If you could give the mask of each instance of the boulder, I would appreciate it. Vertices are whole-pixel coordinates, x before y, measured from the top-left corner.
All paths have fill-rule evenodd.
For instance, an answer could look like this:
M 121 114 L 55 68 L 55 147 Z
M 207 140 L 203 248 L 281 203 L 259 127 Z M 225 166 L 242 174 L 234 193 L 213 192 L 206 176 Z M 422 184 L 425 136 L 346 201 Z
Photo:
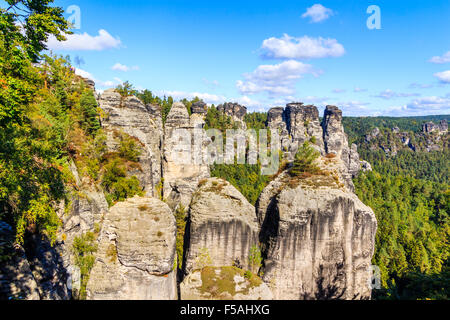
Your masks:
M 264 189 L 257 203 L 257 213 L 261 228 L 260 240 L 263 245 L 263 254 L 266 258 L 261 271 L 263 280 L 268 284 L 274 295 L 274 299 L 287 300 L 349 299 L 370 299 L 371 291 L 369 286 L 371 261 L 374 251 L 377 222 L 373 211 L 362 203 L 343 183 L 339 168 L 341 160 L 337 158 L 333 160 L 321 159 L 327 166 L 328 174 L 301 178 L 291 176 L 285 171 Z
M 256 275 L 252 273 L 246 272 L 236 267 L 227 266 L 229 267 L 206 267 L 201 270 L 196 270 L 186 277 L 180 285 L 180 292 L 181 300 L 245 300 L 249 301 L 256 300 L 272 300 L 273 296 L 267 285 Z
M 246 269 L 250 269 L 249 256 L 251 248 L 258 245 L 258 237 L 259 229 L 254 208 L 236 188 L 226 181 L 215 178 L 200 181 L 199 190 L 194 194 L 189 211 L 185 259 L 185 274 L 189 274 L 191 271 L 202 268 L 205 261 L 211 260 L 209 265 L 218 267 L 225 266 L 239 265 Z
M 170 300 L 177 299 L 176 280 L 176 250 L 175 246 L 176 240 L 176 223 L 173 213 L 166 204 L 154 198 L 142 197 L 135 197 L 126 201 L 117 204 L 107 213 L 99 239 L 99 245 L 95 263 L 91 272 L 87 288 L 87 299 L 92 300 Z

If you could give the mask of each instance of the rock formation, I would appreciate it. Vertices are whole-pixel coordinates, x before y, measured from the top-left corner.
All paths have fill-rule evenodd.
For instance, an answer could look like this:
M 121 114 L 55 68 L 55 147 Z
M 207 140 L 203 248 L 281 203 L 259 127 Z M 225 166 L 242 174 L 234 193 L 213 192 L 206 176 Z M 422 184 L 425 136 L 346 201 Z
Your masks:
M 162 122 L 152 120 L 152 115 L 158 114 L 149 112 L 140 100 L 133 96 L 124 98 L 112 89 L 103 92 L 100 97 L 99 104 L 104 114 L 102 121 L 102 126 L 107 134 L 107 144 L 109 149 L 113 151 L 117 150 L 118 144 L 117 134 L 122 132 L 130 136 L 138 139 L 142 146 L 142 152 L 139 158 L 140 169 L 132 173 L 139 179 L 148 196 L 156 196 L 156 186 L 161 182 L 161 168 Z
M 255 209 L 236 188 L 226 181 L 214 178 L 201 181 L 198 191 L 194 194 L 190 208 L 188 219 L 187 244 L 185 255 L 185 275 L 192 271 L 203 267 L 203 259 L 210 260 L 210 266 L 230 266 L 237 264 L 249 269 L 249 256 L 251 248 L 258 245 L 258 236 L 259 228 L 255 213 Z
M 302 103 L 291 103 L 284 109 L 279 107 L 270 109 L 268 113 L 268 127 L 272 130 L 277 130 L 280 137 L 280 145 L 288 160 L 293 161 L 295 154 L 300 146 L 307 142 L 311 142 L 314 147 L 324 155 L 325 149 L 324 151 L 323 133 L 319 119 L 319 112 L 315 106 L 305 105 Z
M 174 209 L 180 204 L 187 208 L 196 189 L 199 181 L 210 176 L 209 170 L 209 166 L 204 164 L 203 153 L 204 149 L 202 144 L 204 136 L 199 141 L 194 135 L 194 129 L 196 126 L 191 123 L 191 119 L 185 106 L 181 103 L 174 103 L 167 117 L 165 125 L 164 148 L 163 170 L 164 178 L 164 187 L 163 192 L 171 207 Z
M 433 132 L 437 132 L 440 134 L 446 134 L 444 133 L 448 132 L 448 124 L 447 120 L 443 120 L 438 124 L 433 123 L 435 122 L 428 122 L 424 124 L 423 123 L 422 129 L 423 133 L 424 133 L 428 134 Z
M 181 300 L 262 300 L 272 300 L 273 296 L 269 288 L 258 276 L 251 273 L 245 274 L 243 270 L 235 267 L 207 267 L 202 270 L 196 270 L 184 279 L 180 286 L 180 292 Z
M 320 123 L 318 110 L 315 106 L 309 105 L 305 105 L 302 103 L 292 103 L 287 105 L 285 112 L 285 116 L 287 129 L 295 145 L 293 149 L 294 153 L 297 151 L 298 147 L 302 145 L 307 141 L 309 141 L 323 154 L 324 150 L 323 133 Z
M 232 117 L 233 120 L 241 125 L 241 129 L 246 129 L 246 125 L 244 120 L 245 116 L 247 113 L 247 108 L 236 103 L 225 103 L 223 104 L 222 104 L 217 107 L 218 111 L 222 112 L 231 117 Z
M 208 111 L 208 109 L 207 104 L 202 101 L 199 101 L 192 104 L 191 109 L 192 114 L 197 114 L 206 115 Z
M 349 147 L 347 135 L 345 134 L 342 119 L 342 111 L 334 106 L 327 106 L 322 124 L 320 123 L 318 109 L 314 106 L 301 103 L 291 103 L 284 109 L 279 107 L 270 109 L 268 113 L 268 126 L 270 130 L 277 130 L 280 136 L 280 144 L 287 160 L 292 162 L 299 147 L 306 142 L 310 142 L 312 146 L 318 150 L 323 155 L 332 153 L 343 160 L 345 167 L 342 173 L 345 177 L 345 182 L 351 189 L 353 188 L 352 177 L 356 177 L 361 170 L 361 164 L 356 144 Z
M 105 218 L 99 241 L 99 247 L 95 263 L 91 272 L 87 288 L 88 299 L 97 300 L 171 300 L 177 298 L 175 264 L 176 266 L 176 252 L 175 248 L 176 226 L 174 215 L 166 204 L 154 198 L 134 197 L 111 208 Z
M 327 170 L 335 168 L 329 175 L 311 177 L 303 179 L 291 177 L 287 172 L 283 173 L 268 185 L 261 195 L 257 205 L 257 213 L 261 228 L 260 240 L 263 244 L 266 258 L 262 269 L 264 281 L 269 284 L 275 299 L 299 300 L 310 299 L 369 299 L 372 293 L 368 285 L 371 274 L 369 270 L 374 252 L 375 237 L 377 224 L 373 211 L 362 203 L 342 182 L 339 168 L 341 160 L 336 158 L 332 160 L 325 160 Z
M 13 299 L 28 300 L 40 300 L 40 295 L 37 283 L 32 272 L 24 250 L 21 246 L 14 246 L 14 233 L 11 227 L 3 221 L 0 221 L 0 251 L 2 259 L 0 266 L 0 300 L 9 300 Z

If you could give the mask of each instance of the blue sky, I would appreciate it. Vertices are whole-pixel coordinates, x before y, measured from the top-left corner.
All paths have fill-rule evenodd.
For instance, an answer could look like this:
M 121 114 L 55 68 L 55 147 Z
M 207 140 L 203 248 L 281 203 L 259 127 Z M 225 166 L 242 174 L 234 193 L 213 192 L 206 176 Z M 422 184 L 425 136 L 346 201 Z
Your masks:
M 161 95 L 170 93 L 176 98 L 199 96 L 207 102 L 216 104 L 226 101 L 240 102 L 252 110 L 263 110 L 297 100 L 321 106 L 333 104 L 343 108 L 345 115 L 407 115 L 450 114 L 450 2 L 446 0 L 421 1 L 415 0 L 366 1 L 362 0 L 306 1 L 236 1 L 232 0 L 222 1 L 115 1 L 55 1 L 55 4 L 66 9 L 73 4 L 81 9 L 81 28 L 64 44 L 49 42 L 53 52 L 80 58 L 79 73 L 95 78 L 99 90 L 115 85 L 120 81 L 128 80 L 138 88 L 147 88 Z M 368 29 L 366 21 L 371 16 L 366 10 L 371 4 L 380 7 L 381 29 Z

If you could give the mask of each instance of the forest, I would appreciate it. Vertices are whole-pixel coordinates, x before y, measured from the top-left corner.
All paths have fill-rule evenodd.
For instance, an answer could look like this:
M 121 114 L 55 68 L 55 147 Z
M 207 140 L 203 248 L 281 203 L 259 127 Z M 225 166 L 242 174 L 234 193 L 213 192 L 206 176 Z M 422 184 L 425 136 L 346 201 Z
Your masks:
M 103 188 L 109 205 L 143 193 L 137 178 L 129 175 L 129 171 L 138 166 L 139 147 L 133 138 L 122 132 L 117 132 L 115 137 L 119 146 L 118 152 L 106 152 L 105 137 L 100 124 L 103 115 L 97 104 L 93 90 L 74 72 L 69 58 L 44 54 L 45 42 L 51 34 L 61 39 L 69 27 L 60 9 L 43 6 L 34 10 L 42 10 L 36 19 L 27 21 L 26 34 L 17 26 L 14 15 L 1 12 L 0 21 L 0 219 L 14 227 L 17 243 L 22 244 L 28 232 L 38 232 L 54 240 L 60 223 L 55 208 L 59 203 L 66 202 L 66 210 L 70 204 L 69 194 L 78 194 L 74 177 L 68 166 L 73 163 L 86 181 Z M 379 149 L 373 150 L 363 139 L 375 127 L 386 133 L 395 126 L 411 135 L 418 146 L 426 142 L 421 134 L 422 123 L 447 119 L 447 115 L 412 118 L 345 118 L 344 123 L 349 142 L 358 144 L 361 158 L 371 163 L 374 171 L 362 174 L 355 179 L 356 192 L 363 202 L 374 210 L 378 220 L 378 230 L 373 264 L 380 267 L 383 289 L 374 291 L 374 299 L 448 299 L 450 292 L 450 212 L 449 165 L 450 152 L 447 144 L 443 143 L 444 150 L 428 152 L 402 149 L 393 157 Z M 211 175 L 226 179 L 242 192 L 251 204 L 255 204 L 260 193 L 270 181 L 270 177 L 260 175 L 260 165 L 212 165 Z M 146 104 L 160 104 L 164 121 L 174 101 L 172 97 L 157 97 L 149 90 L 137 91 L 128 81 L 115 88 L 123 96 L 135 95 Z M 231 118 L 221 113 L 212 104 L 206 117 L 206 128 L 226 129 L 236 127 Z M 250 113 L 244 118 L 248 128 L 266 129 L 267 113 Z M 95 250 L 80 240 L 76 245 L 79 252 Z M 80 255 L 80 265 L 87 268 L 93 263 Z M 199 98 L 181 100 L 189 109 Z M 389 134 L 385 134 L 383 143 L 390 144 Z M 8 258 L 0 250 L 0 260 Z

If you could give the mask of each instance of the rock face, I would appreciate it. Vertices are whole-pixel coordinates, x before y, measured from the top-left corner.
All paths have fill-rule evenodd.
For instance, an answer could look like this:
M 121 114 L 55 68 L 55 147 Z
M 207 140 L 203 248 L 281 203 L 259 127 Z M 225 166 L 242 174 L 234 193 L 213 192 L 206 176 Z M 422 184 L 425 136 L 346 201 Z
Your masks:
M 27 259 L 23 248 L 19 246 L 14 247 L 14 233 L 11 227 L 2 221 L 0 221 L 0 249 L 2 260 L 0 266 L 0 300 L 20 299 L 23 300 L 40 300 L 38 285 L 34 277 Z
M 272 300 L 273 296 L 267 285 L 257 276 L 253 274 L 246 277 L 244 271 L 235 267 L 207 267 L 202 270 L 196 270 L 183 280 L 180 286 L 180 292 L 181 300 L 268 300 Z
M 218 111 L 222 112 L 231 117 L 236 122 L 240 123 L 241 125 L 241 129 L 246 129 L 246 125 L 244 121 L 245 116 L 247 113 L 247 108 L 236 103 L 225 103 L 217 107 Z
M 275 299 L 299 300 L 312 299 L 369 299 L 372 294 L 368 284 L 371 276 L 369 269 L 374 251 L 375 238 L 377 223 L 373 211 L 362 203 L 354 194 L 341 183 L 342 177 L 314 176 L 306 179 L 292 178 L 285 172 L 267 186 L 261 195 L 257 205 L 258 220 L 262 226 L 260 240 L 263 244 L 266 257 L 262 271 L 264 280 L 272 290 Z M 339 169 L 332 174 L 339 174 Z
M 191 123 L 191 119 L 185 106 L 181 103 L 174 103 L 167 117 L 165 125 L 164 150 L 163 170 L 164 178 L 164 197 L 168 200 L 170 207 L 174 209 L 180 204 L 187 208 L 196 189 L 200 180 L 210 177 L 209 166 L 204 163 L 202 145 L 196 147 L 194 143 L 199 141 L 194 139 L 194 128 L 198 128 L 195 123 Z
M 199 189 L 193 197 L 188 218 L 187 240 L 188 245 L 185 254 L 185 275 L 196 269 L 201 269 L 205 259 L 209 260 L 211 266 L 231 266 L 236 263 L 246 269 L 250 269 L 248 257 L 252 246 L 257 246 L 259 229 L 254 208 L 245 198 L 242 194 L 229 183 L 221 179 L 211 178 L 200 183 Z
M 192 114 L 197 114 L 206 115 L 208 111 L 207 104 L 202 101 L 198 101 L 198 102 L 193 103 L 191 107 Z
M 304 142 L 312 140 L 312 144 L 323 154 L 324 150 L 323 135 L 322 129 L 319 120 L 319 113 L 317 107 L 310 105 L 305 105 L 301 103 L 292 103 L 287 105 L 285 112 L 285 116 L 287 129 L 293 140 L 296 149 L 304 143 Z
M 352 190 L 354 190 L 352 179 L 352 177 L 356 177 L 359 173 L 361 169 L 361 164 L 356 143 L 349 147 L 347 135 L 345 133 L 342 121 L 343 117 L 340 109 L 334 106 L 326 106 L 324 117 L 322 124 L 324 137 L 325 148 L 326 154 L 334 154 L 343 161 L 348 171 L 348 175 L 345 179 L 346 185 Z M 341 172 L 345 176 L 347 172 Z
M 438 124 L 433 123 L 435 122 L 428 122 L 423 125 L 422 128 L 423 133 L 427 133 L 428 134 L 433 132 L 437 132 L 441 134 L 446 134 L 444 133 L 448 132 L 448 124 L 447 120 L 443 120 Z
M 308 141 L 319 151 L 324 154 L 323 132 L 319 120 L 319 113 L 317 107 L 310 105 L 305 105 L 302 103 L 291 103 L 284 109 L 279 107 L 270 109 L 268 115 L 268 127 L 272 130 L 278 130 L 280 137 L 280 144 L 288 160 L 292 162 L 299 147 Z
M 118 142 L 116 137 L 118 132 L 124 132 L 130 136 L 138 139 L 142 146 L 142 152 L 139 158 L 139 163 L 142 169 L 132 173 L 139 179 L 148 196 L 156 195 L 156 187 L 161 180 L 161 165 L 162 123 L 153 119 L 158 114 L 149 111 L 140 100 L 133 96 L 124 98 L 112 89 L 103 92 L 100 97 L 99 104 L 105 115 L 102 120 L 102 125 L 107 134 L 107 144 L 109 149 L 113 151 L 117 150 Z
M 176 226 L 174 215 L 166 204 L 154 198 L 136 197 L 113 206 L 106 215 L 99 241 L 99 248 L 95 263 L 91 272 L 87 288 L 88 299 L 95 300 L 172 300 L 177 298 L 176 283 L 176 275 L 174 269 L 176 254 L 175 248 Z

